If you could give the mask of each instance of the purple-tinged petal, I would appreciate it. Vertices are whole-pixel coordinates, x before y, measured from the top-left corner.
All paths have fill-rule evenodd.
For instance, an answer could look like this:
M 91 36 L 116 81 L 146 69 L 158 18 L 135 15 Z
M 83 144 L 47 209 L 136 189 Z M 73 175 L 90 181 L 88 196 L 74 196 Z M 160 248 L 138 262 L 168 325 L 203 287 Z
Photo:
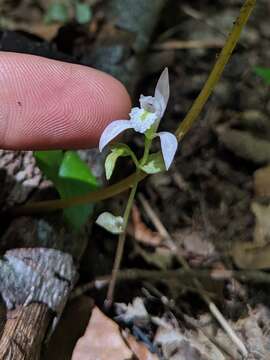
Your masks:
M 100 152 L 102 151 L 105 146 L 122 132 L 127 129 L 132 128 L 132 123 L 128 120 L 118 120 L 111 122 L 104 130 L 100 138 L 99 144 L 99 148 Z
M 160 137 L 161 144 L 161 148 L 164 161 L 166 169 L 168 170 L 174 158 L 178 145 L 178 141 L 175 135 L 171 133 L 167 132 L 160 132 L 156 134 Z
M 170 93 L 169 82 L 168 68 L 165 68 L 162 73 L 159 79 L 156 87 L 154 96 L 157 101 L 158 101 L 160 105 L 162 110 L 161 113 L 161 117 L 162 117 L 166 109 Z

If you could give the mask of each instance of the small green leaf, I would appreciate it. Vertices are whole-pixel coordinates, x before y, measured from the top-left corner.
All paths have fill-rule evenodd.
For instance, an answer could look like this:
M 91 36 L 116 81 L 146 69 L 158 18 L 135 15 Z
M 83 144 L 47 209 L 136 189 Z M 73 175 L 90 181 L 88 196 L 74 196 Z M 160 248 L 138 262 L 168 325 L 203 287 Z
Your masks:
M 34 153 L 37 163 L 38 166 L 46 177 L 54 183 L 57 188 L 57 183 L 59 179 L 58 175 L 58 171 L 60 166 L 63 159 L 64 154 L 62 150 L 51 150 L 49 151 L 35 151 Z
M 255 71 L 257 75 L 264 79 L 267 84 L 270 84 L 270 68 L 256 67 L 255 66 Z
M 90 22 L 92 17 L 92 11 L 90 5 L 85 3 L 76 2 L 75 5 L 75 17 L 76 21 L 80 24 L 85 24 Z
M 66 23 L 69 19 L 69 13 L 67 4 L 56 2 L 54 3 L 53 3 L 49 6 L 45 16 L 44 21 L 47 23 L 51 23 L 55 22 Z
M 111 152 L 107 157 L 105 161 L 105 168 L 106 178 L 108 181 L 111 177 L 115 167 L 117 159 L 122 156 L 122 157 L 129 156 L 134 157 L 135 155 L 129 147 L 128 145 L 119 143 L 111 148 Z
M 123 229 L 123 218 L 120 216 L 115 216 L 112 214 L 108 212 L 103 212 L 105 213 L 100 214 L 96 221 L 97 224 L 113 234 L 118 234 L 122 233 Z
M 59 169 L 59 177 L 62 181 L 61 182 L 61 187 L 57 188 L 62 198 L 68 198 L 76 196 L 83 195 L 91 191 L 96 190 L 99 186 L 97 181 L 87 164 L 83 161 L 81 159 L 77 153 L 73 151 L 67 151 L 64 156 L 63 160 Z M 69 223 L 71 223 L 75 229 L 79 230 L 86 222 L 89 217 L 93 212 L 94 204 L 86 204 L 84 205 L 80 205 L 65 209 L 64 214 Z
M 90 170 L 89 166 L 80 158 L 77 152 L 73 151 L 66 151 L 62 160 L 60 169 L 59 170 L 59 177 L 64 178 L 70 178 L 70 179 L 82 181 L 96 188 L 98 185 L 96 177 L 94 176 Z
M 166 170 L 163 158 L 160 152 L 157 153 L 149 155 L 147 163 L 143 166 L 142 165 L 141 169 L 148 174 L 153 174 L 161 172 Z
M 113 149 L 112 151 L 107 157 L 105 161 L 105 170 L 106 178 L 108 181 L 111 177 L 116 164 L 116 162 L 119 157 L 124 155 L 124 150 L 120 149 Z
M 64 152 L 60 150 L 58 151 L 38 151 L 34 153 L 39 167 L 46 177 L 52 181 L 62 199 L 65 199 L 76 196 L 83 195 L 91 191 L 96 190 L 99 186 L 97 181 L 87 164 L 82 161 L 77 153 L 73 151 Z M 83 226 L 93 211 L 94 204 L 88 204 L 84 205 L 80 205 L 65 209 L 64 212 L 64 216 L 73 227 L 78 230 Z

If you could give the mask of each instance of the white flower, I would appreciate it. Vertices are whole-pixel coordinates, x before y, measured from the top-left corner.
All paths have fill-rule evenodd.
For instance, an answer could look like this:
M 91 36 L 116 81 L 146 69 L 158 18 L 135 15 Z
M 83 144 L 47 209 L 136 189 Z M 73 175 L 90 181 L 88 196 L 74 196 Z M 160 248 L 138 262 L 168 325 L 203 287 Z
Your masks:
M 101 136 L 99 144 L 99 149 L 101 152 L 107 144 L 125 130 L 129 129 L 133 129 L 137 132 L 144 133 L 151 128 L 154 124 L 158 124 L 163 116 L 166 109 L 169 97 L 169 84 L 168 69 L 165 68 L 160 77 L 156 86 L 154 96 L 140 96 L 140 107 L 133 107 L 129 115 L 131 120 L 116 120 L 109 124 L 104 130 Z M 160 132 L 155 135 L 160 137 L 161 144 L 161 148 L 166 168 L 167 170 L 169 168 L 175 155 L 178 144 L 177 138 L 172 133 L 166 132 Z

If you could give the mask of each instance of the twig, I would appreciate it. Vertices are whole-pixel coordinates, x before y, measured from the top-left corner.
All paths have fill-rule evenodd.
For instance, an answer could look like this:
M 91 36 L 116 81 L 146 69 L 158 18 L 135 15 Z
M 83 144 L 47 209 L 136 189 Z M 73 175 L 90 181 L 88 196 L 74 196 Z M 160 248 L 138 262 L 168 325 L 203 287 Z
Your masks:
M 176 135 L 180 141 L 192 126 L 195 121 L 199 116 L 205 104 L 212 93 L 223 72 L 225 67 L 229 60 L 236 45 L 240 38 L 241 33 L 250 15 L 256 4 L 256 0 L 246 0 L 240 11 L 240 15 L 236 21 L 214 66 L 203 88 L 185 118 L 181 123 L 176 131 Z M 127 178 L 115 184 L 104 189 L 89 193 L 83 196 L 62 200 L 43 201 L 25 205 L 11 209 L 10 212 L 13 215 L 21 215 L 37 213 L 48 211 L 53 211 L 70 207 L 81 204 L 85 204 L 100 201 L 109 198 L 129 189 L 134 182 L 135 173 Z M 139 176 L 139 182 L 148 175 L 140 171 Z
M 194 276 L 193 280 L 194 284 L 198 290 L 202 298 L 208 306 L 210 311 L 212 314 L 222 327 L 230 338 L 233 341 L 244 357 L 248 357 L 248 352 L 245 346 L 231 327 L 228 322 L 221 313 L 215 304 L 214 304 L 198 279 Z M 144 198 L 142 194 L 139 194 L 139 199 L 143 206 L 147 214 L 155 226 L 157 230 L 161 232 L 161 233 L 165 238 L 168 246 L 176 256 L 179 262 L 185 270 L 190 270 L 189 264 L 179 252 L 173 240 L 167 230 L 162 223 L 151 207 L 147 200 Z
M 176 50 L 191 49 L 212 48 L 222 48 L 224 44 L 224 41 L 210 40 L 191 40 L 185 41 L 175 40 L 171 40 L 162 43 L 158 43 L 153 46 L 154 51 L 155 50 Z
M 217 339 L 212 335 L 207 332 L 200 324 L 199 321 L 195 320 L 188 316 L 183 314 L 179 307 L 174 303 L 174 301 L 169 299 L 162 293 L 156 288 L 150 284 L 145 284 L 144 286 L 151 292 L 156 296 L 159 297 L 161 302 L 178 316 L 179 316 L 192 328 L 197 331 L 199 330 L 217 347 L 224 353 L 229 356 L 233 359 L 233 354 L 230 348 Z
M 175 270 L 145 270 L 133 268 L 134 269 L 126 269 L 118 272 L 117 281 L 136 281 L 141 280 L 154 281 L 165 281 L 165 279 L 173 279 L 184 280 L 195 277 L 203 281 L 209 281 L 209 279 L 217 282 L 230 280 L 234 278 L 242 282 L 258 284 L 270 284 L 270 274 L 265 272 L 254 270 L 238 270 L 222 272 L 217 276 L 215 272 L 205 269 L 185 269 L 183 268 Z M 111 278 L 111 275 L 106 275 L 96 278 L 95 280 L 76 288 L 71 294 L 71 298 L 75 298 L 90 290 L 100 288 L 108 284 Z

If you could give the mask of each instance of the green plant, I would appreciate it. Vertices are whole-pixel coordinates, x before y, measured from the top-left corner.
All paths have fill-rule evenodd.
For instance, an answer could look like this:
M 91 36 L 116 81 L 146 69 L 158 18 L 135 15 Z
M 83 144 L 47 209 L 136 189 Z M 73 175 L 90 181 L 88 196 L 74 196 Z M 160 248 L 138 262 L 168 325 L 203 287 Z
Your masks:
M 254 69 L 256 74 L 262 78 L 266 83 L 270 85 L 270 68 L 260 67 L 255 67 L 255 69 Z
M 49 6 L 45 15 L 44 20 L 47 23 L 53 23 L 55 22 L 66 23 L 74 18 L 79 24 L 85 24 L 90 22 L 92 17 L 92 11 L 90 5 L 86 3 L 82 2 L 78 0 L 67 0 L 57 1 L 57 0 Z
M 107 297 L 109 302 L 112 301 L 114 286 L 118 269 L 121 261 L 125 238 L 125 230 L 127 225 L 131 207 L 134 199 L 138 183 L 149 174 L 151 174 L 168 169 L 173 159 L 177 146 L 177 141 L 181 141 L 198 117 L 204 105 L 213 91 L 223 72 L 225 66 L 229 60 L 234 49 L 240 37 L 241 32 L 247 21 L 256 3 L 256 0 L 246 0 L 240 11 L 240 15 L 235 22 L 232 30 L 203 88 L 186 116 L 176 130 L 175 135 L 168 133 L 157 133 L 157 128 L 165 110 L 169 94 L 167 75 L 167 70 L 164 71 L 158 83 L 154 97 L 141 97 L 140 102 L 142 107 L 133 109 L 130 115 L 130 120 L 117 121 L 109 125 L 105 130 L 100 139 L 100 150 L 122 131 L 131 128 L 145 135 L 145 149 L 143 157 L 139 160 L 129 147 L 124 144 L 119 144 L 111 148 L 111 152 L 105 163 L 106 173 L 107 178 L 110 178 L 115 166 L 118 157 L 123 156 L 130 156 L 133 160 L 136 170 L 134 174 L 116 184 L 104 189 L 91 192 L 70 198 L 60 190 L 57 180 L 52 178 L 62 198 L 61 200 L 47 201 L 35 204 L 30 204 L 14 210 L 13 213 L 23 214 L 41 211 L 51 211 L 59 209 L 73 208 L 78 205 L 88 204 L 108 198 L 130 188 L 131 190 L 123 217 L 116 217 L 106 212 L 96 221 L 101 225 L 113 232 L 119 234 L 119 240 L 112 278 Z M 162 153 L 150 154 L 150 150 L 152 141 L 155 136 L 160 136 Z M 47 176 L 50 176 L 50 165 L 47 169 Z M 58 177 L 61 172 L 59 172 L 60 166 L 58 161 Z
M 68 199 L 79 195 L 83 195 L 99 188 L 99 185 L 97 180 L 86 163 L 82 161 L 77 153 L 73 151 L 68 151 L 57 150 L 53 151 L 37 151 L 34 153 L 37 163 L 37 164 L 47 178 L 52 181 L 59 194 L 62 199 Z M 79 205 L 65 209 L 63 213 L 65 218 L 72 227 L 77 231 L 79 231 L 93 213 L 93 203 L 85 204 Z

